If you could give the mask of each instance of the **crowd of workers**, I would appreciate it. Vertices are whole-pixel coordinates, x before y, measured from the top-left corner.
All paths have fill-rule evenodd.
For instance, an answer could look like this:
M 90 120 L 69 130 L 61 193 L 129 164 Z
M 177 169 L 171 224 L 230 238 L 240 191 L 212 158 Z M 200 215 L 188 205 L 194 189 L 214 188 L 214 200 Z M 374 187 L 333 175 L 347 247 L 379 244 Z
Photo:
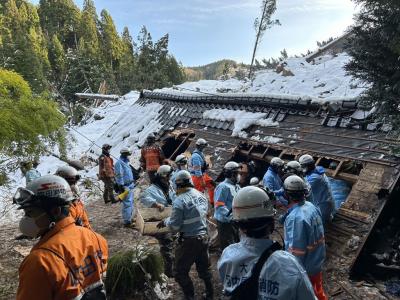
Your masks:
M 189 159 L 183 154 L 178 155 L 173 163 L 167 161 L 153 134 L 150 134 L 141 150 L 141 166 L 146 173 L 150 184 L 142 193 L 139 200 L 143 206 L 155 208 L 162 212 L 167 206 L 172 208 L 171 215 L 158 223 L 157 227 L 170 229 L 156 235 L 160 245 L 160 252 L 164 260 L 165 274 L 174 279 L 180 285 L 186 299 L 194 299 L 195 289 L 189 273 L 193 263 L 205 286 L 205 299 L 214 299 L 214 291 L 209 254 L 209 223 L 216 223 L 221 254 L 217 265 L 225 294 L 232 299 L 327 299 L 323 287 L 322 272 L 325 256 L 324 226 L 331 221 L 334 211 L 334 207 L 329 182 L 323 168 L 316 165 L 312 156 L 305 154 L 296 161 L 286 163 L 278 157 L 272 158 L 262 181 L 255 177 L 243 180 L 242 165 L 234 161 L 227 162 L 223 169 L 224 180 L 217 185 L 208 174 L 208 164 L 203 150 L 208 146 L 207 141 L 201 138 L 196 141 L 196 148 Z M 18 189 L 13 200 L 26 213 L 20 222 L 20 229 L 23 235 L 32 238 L 41 237 L 20 266 L 17 299 L 106 299 L 103 280 L 107 268 L 108 250 L 106 240 L 91 228 L 87 214 L 80 198 L 77 184 L 80 178 L 76 170 L 68 166 L 60 167 L 54 175 L 40 176 L 33 166 L 25 166 L 27 186 Z M 138 173 L 130 163 L 129 157 L 132 153 L 126 148 L 121 149 L 119 158 L 115 162 L 110 154 L 111 145 L 104 144 L 99 159 L 99 179 L 104 182 L 104 203 L 122 202 L 123 226 L 132 227 L 135 213 L 134 191 Z M 275 222 L 283 223 L 284 233 L 283 245 L 273 241 L 271 236 L 275 229 Z M 277 209 L 284 212 L 278 218 Z

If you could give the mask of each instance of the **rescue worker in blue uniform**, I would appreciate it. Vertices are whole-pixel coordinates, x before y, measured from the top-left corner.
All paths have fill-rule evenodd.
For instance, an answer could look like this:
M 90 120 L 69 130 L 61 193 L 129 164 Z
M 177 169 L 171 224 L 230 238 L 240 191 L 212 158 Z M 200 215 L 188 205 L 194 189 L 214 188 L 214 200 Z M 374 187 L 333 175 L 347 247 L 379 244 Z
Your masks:
M 205 295 L 205 299 L 213 299 L 214 291 L 213 293 L 212 275 L 210 265 L 208 248 L 207 217 L 208 203 L 204 195 L 195 189 L 189 171 L 182 170 L 176 175 L 177 195 L 174 201 L 171 217 L 161 221 L 158 225 L 159 229 L 167 225 L 173 231 L 179 232 L 179 237 L 175 252 L 175 280 L 181 287 L 184 293 L 186 299 L 195 299 L 194 286 L 189 274 L 192 265 L 196 263 L 196 269 L 200 278 L 204 281 L 206 290 Z
M 307 187 L 303 179 L 293 174 L 284 181 L 284 186 L 285 196 L 289 203 L 287 215 L 284 224 L 284 234 L 285 250 L 293 254 L 302 265 L 308 274 L 316 295 L 319 300 L 323 300 L 327 299 L 323 289 L 322 276 L 322 267 L 325 260 L 326 250 L 323 224 L 320 211 L 310 202 L 305 201 L 307 191 Z
M 224 250 L 217 266 L 224 289 L 225 294 L 234 299 L 265 299 L 288 300 L 314 300 L 315 298 L 312 286 L 304 269 L 292 254 L 281 250 L 281 245 L 271 240 L 270 236 L 274 230 L 274 221 L 275 211 L 272 201 L 265 190 L 255 186 L 249 186 L 240 190 L 233 201 L 233 220 L 242 233 L 240 242 L 229 246 Z
M 154 176 L 153 182 L 143 193 L 141 197 L 141 203 L 146 207 L 151 207 L 159 209 L 159 211 L 163 211 L 165 207 L 172 206 L 173 200 L 175 196 L 173 191 L 170 186 L 170 177 L 172 172 L 172 168 L 168 165 L 161 165 L 158 169 Z M 165 269 L 165 274 L 169 277 L 173 277 L 173 255 L 174 241 L 172 233 L 161 233 L 154 236 L 158 240 L 160 247 L 160 251 L 163 257 Z
M 115 164 L 114 168 L 115 176 L 115 181 L 118 186 L 120 192 L 124 191 L 129 190 L 128 194 L 122 201 L 122 213 L 123 223 L 125 227 L 130 227 L 132 224 L 132 218 L 134 214 L 134 186 L 135 188 L 134 182 L 135 180 L 129 160 L 129 156 L 132 154 L 130 150 L 126 148 L 122 148 L 120 152 L 120 157 Z
M 239 241 L 238 230 L 231 224 L 232 216 L 232 202 L 237 193 L 240 189 L 239 183 L 240 181 L 240 165 L 233 161 L 226 163 L 223 169 L 225 180 L 218 185 L 215 190 L 215 205 L 214 218 L 217 222 L 217 228 L 221 251 L 229 245 Z
M 313 157 L 307 154 L 300 157 L 299 160 L 304 172 L 306 181 L 308 182 L 311 187 L 313 204 L 318 207 L 322 215 L 322 219 L 324 224 L 331 221 L 333 216 L 335 206 L 333 197 L 332 192 L 329 181 L 325 173 L 325 169 L 320 166 L 316 166 Z
M 173 172 L 171 176 L 171 185 L 174 190 L 175 191 L 176 191 L 176 187 L 175 180 L 178 173 L 182 170 L 187 170 L 187 163 L 188 161 L 185 155 L 183 154 L 181 154 L 177 156 L 175 160 L 176 168 Z
M 263 178 L 263 186 L 267 189 L 275 194 L 277 200 L 277 204 L 281 206 L 286 206 L 287 202 L 283 196 L 283 182 L 281 178 L 283 174 L 284 161 L 278 157 L 275 157 L 271 159 L 269 167 Z
M 282 178 L 283 181 L 287 178 L 292 175 L 296 175 L 302 178 L 305 182 L 306 183 L 308 192 L 306 196 L 306 200 L 312 202 L 313 204 L 313 195 L 311 189 L 311 185 L 305 180 L 304 176 L 303 169 L 298 161 L 289 161 L 284 167 L 284 175 Z

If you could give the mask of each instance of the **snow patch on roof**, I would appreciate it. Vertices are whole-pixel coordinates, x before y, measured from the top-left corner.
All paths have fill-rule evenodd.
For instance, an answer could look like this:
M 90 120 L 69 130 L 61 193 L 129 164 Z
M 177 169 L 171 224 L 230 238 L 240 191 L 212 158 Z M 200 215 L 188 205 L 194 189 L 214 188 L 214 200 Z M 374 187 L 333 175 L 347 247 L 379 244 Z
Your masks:
M 208 110 L 203 113 L 203 118 L 205 118 L 223 121 L 229 121 L 234 122 L 234 128 L 232 132 L 232 136 L 247 137 L 247 134 L 243 131 L 253 125 L 257 125 L 265 127 L 277 126 L 280 124 L 270 119 L 264 119 L 268 115 L 265 113 L 254 113 L 241 110 L 217 109 L 211 109 L 213 110 Z
M 234 94 L 241 96 L 262 95 L 271 98 L 302 100 L 311 100 L 318 103 L 347 101 L 353 100 L 361 95 L 368 87 L 352 77 L 346 74 L 344 67 L 350 60 L 350 55 L 343 53 L 336 56 L 328 55 L 319 57 L 315 64 L 308 63 L 304 57 L 298 58 L 289 58 L 283 63 L 285 70 L 290 70 L 295 76 L 283 76 L 282 72 L 278 73 L 274 70 L 264 70 L 256 72 L 253 82 L 247 81 L 240 81 L 236 79 L 222 80 L 203 80 L 196 82 L 187 82 L 172 88 L 167 88 L 155 90 L 157 92 L 200 95 L 208 93 L 222 95 Z

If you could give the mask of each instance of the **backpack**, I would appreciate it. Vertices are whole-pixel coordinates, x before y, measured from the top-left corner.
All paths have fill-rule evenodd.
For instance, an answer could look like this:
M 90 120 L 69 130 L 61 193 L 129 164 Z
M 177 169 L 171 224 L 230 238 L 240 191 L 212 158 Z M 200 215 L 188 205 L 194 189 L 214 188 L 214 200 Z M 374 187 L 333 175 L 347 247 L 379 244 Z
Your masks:
M 278 242 L 274 242 L 271 246 L 264 251 L 257 262 L 254 266 L 251 273 L 252 275 L 248 278 L 241 282 L 239 286 L 235 288 L 235 290 L 229 295 L 231 300 L 240 300 L 242 299 L 255 300 L 258 298 L 259 286 L 259 278 L 261 270 L 265 263 L 272 254 L 276 251 L 282 249 L 282 246 Z

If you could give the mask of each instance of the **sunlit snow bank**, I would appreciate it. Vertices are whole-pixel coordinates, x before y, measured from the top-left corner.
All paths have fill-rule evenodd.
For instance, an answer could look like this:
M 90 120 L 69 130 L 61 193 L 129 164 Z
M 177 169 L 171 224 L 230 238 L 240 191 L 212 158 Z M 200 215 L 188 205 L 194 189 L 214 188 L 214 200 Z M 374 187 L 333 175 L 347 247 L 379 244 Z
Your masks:
M 167 88 L 156 90 L 160 92 L 177 93 L 184 93 L 201 95 L 201 93 L 231 93 L 235 94 L 242 93 L 259 95 L 260 94 L 274 98 L 297 99 L 310 99 L 314 102 L 324 103 L 325 102 L 335 102 L 353 100 L 361 94 L 366 88 L 361 82 L 346 74 L 344 67 L 348 62 L 350 58 L 347 54 L 343 53 L 336 56 L 327 55 L 317 58 L 316 63 L 309 63 L 303 58 L 288 58 L 283 65 L 285 70 L 291 72 L 294 76 L 284 76 L 283 72 L 277 73 L 276 70 L 265 70 L 256 72 L 255 78 L 253 82 L 247 81 L 240 81 L 236 79 L 222 80 L 204 80 L 196 82 L 189 82 L 176 86 L 175 89 L 171 88 Z

